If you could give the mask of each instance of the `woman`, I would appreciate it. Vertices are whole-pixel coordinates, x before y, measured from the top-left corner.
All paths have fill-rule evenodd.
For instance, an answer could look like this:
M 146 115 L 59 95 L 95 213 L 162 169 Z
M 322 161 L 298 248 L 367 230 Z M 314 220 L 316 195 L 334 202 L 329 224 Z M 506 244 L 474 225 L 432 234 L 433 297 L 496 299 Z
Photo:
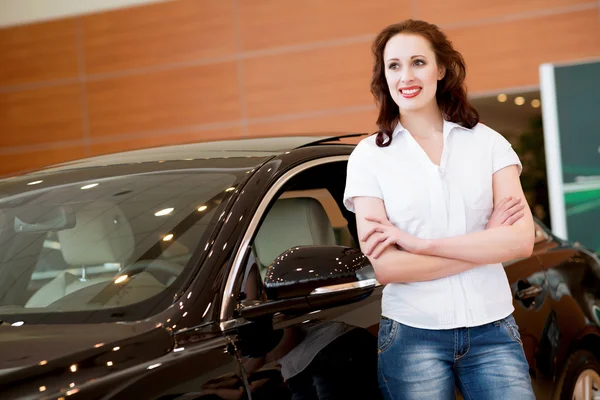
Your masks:
M 373 45 L 375 60 L 371 88 L 379 106 L 378 133 L 361 141 L 350 156 L 344 201 L 345 206 L 356 213 L 361 248 L 372 263 L 379 283 L 385 284 L 379 335 L 379 377 L 381 390 L 388 399 L 452 399 L 457 385 L 465 399 L 534 399 L 527 364 L 514 318 L 511 291 L 501 262 L 531 255 L 534 241 L 534 227 L 531 212 L 521 200 L 524 196 L 519 179 L 521 164 L 510 144 L 501 135 L 479 122 L 478 112 L 468 103 L 465 86 L 465 65 L 462 57 L 437 27 L 422 21 L 409 20 L 387 27 L 377 37 Z

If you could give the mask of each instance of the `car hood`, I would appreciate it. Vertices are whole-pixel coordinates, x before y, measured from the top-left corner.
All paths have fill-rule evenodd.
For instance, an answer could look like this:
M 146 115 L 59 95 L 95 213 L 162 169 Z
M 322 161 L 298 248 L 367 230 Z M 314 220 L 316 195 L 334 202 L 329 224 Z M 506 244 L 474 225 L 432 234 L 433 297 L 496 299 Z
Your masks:
M 28 397 L 34 394 L 48 396 L 63 395 L 69 391 L 77 390 L 78 386 L 159 357 L 169 352 L 173 346 L 173 335 L 160 324 L 143 322 L 130 323 L 67 325 L 0 326 L 0 391 L 4 398 L 15 398 Z

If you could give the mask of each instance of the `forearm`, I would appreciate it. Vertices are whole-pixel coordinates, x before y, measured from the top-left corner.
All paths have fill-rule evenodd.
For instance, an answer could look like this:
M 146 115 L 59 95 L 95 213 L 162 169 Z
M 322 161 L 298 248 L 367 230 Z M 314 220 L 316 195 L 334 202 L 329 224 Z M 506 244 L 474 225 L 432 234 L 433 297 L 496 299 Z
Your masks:
M 400 250 L 394 246 L 390 246 L 376 259 L 368 257 L 373 266 L 377 280 L 380 284 L 417 282 L 432 280 L 454 275 L 478 266 L 478 264 L 465 261 L 440 257 L 424 255 L 419 255 Z
M 454 259 L 475 263 L 479 265 L 504 262 L 517 258 L 528 257 L 533 251 L 534 235 L 533 222 L 508 226 L 503 226 L 461 236 L 429 240 L 421 254 Z

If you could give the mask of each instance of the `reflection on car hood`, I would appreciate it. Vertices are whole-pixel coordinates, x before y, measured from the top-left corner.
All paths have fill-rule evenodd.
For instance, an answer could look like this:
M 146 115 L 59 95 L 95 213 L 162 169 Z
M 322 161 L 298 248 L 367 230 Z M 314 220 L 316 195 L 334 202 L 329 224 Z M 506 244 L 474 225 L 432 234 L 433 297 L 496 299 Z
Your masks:
M 42 392 L 46 395 L 63 395 L 72 388 L 161 356 L 170 351 L 173 345 L 172 335 L 162 326 L 148 323 L 137 323 L 125 324 L 113 324 L 16 326 L 4 325 L 0 326 L 0 391 L 7 398 L 27 397 Z

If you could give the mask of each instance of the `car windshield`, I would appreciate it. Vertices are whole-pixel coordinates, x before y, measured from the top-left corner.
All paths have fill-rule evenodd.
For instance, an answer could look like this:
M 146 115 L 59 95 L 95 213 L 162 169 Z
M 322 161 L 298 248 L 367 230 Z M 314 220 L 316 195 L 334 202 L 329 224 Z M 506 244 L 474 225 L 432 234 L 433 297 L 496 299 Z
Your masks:
M 196 249 L 203 251 L 208 237 L 219 220 L 220 204 L 232 196 L 237 185 L 246 177 L 251 168 L 199 168 L 164 171 L 150 171 L 109 177 L 105 171 L 100 179 L 65 179 L 67 183 L 60 182 L 60 174 L 50 185 L 46 179 L 0 182 L 0 315 L 6 315 L 94 310 L 126 306 L 143 301 L 164 291 L 178 281 Z M 15 190 L 17 184 L 24 189 Z

